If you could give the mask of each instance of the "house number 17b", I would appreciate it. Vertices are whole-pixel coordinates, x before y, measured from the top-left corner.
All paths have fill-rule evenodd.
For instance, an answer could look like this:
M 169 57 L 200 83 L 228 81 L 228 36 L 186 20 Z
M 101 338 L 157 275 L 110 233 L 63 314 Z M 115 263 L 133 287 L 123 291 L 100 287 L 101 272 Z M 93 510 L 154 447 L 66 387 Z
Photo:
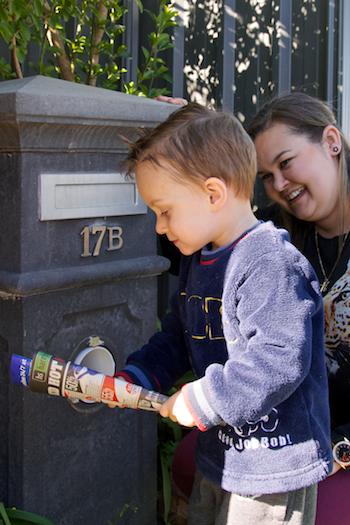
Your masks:
M 120 249 L 123 245 L 123 238 L 122 236 L 123 232 L 122 227 L 118 226 L 92 225 L 94 226 L 85 226 L 80 233 L 83 243 L 83 250 L 80 257 L 99 256 L 104 239 L 107 238 L 107 246 L 106 251 L 112 251 Z

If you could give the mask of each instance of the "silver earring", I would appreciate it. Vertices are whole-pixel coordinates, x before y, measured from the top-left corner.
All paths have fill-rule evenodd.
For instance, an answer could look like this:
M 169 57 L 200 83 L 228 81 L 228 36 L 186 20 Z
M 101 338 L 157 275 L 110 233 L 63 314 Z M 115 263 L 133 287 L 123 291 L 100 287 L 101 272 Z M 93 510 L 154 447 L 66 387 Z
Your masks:
M 337 146 L 333 146 L 333 151 L 334 153 L 338 153 L 339 151 L 339 147 Z

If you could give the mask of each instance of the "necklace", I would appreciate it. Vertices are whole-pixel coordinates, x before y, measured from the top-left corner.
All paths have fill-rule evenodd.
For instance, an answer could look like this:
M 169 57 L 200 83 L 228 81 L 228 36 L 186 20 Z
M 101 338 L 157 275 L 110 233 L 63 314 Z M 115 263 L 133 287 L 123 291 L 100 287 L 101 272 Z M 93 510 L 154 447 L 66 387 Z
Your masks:
M 340 259 L 348 237 L 349 235 L 349 231 L 345 236 L 339 251 L 338 256 L 327 277 L 323 263 L 320 252 L 318 238 L 318 234 L 315 227 L 314 231 L 315 237 L 315 243 L 318 259 L 319 264 L 322 272 L 323 277 L 323 281 L 321 284 L 320 289 L 321 293 L 326 293 L 328 289 L 330 282 L 332 276 L 337 266 Z

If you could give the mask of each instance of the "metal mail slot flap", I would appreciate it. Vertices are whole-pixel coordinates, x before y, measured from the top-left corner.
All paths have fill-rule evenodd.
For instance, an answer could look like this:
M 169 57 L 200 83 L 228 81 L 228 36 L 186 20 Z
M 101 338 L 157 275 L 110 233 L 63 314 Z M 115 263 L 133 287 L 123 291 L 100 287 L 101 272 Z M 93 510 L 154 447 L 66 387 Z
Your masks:
M 147 212 L 146 206 L 139 195 L 134 181 L 125 179 L 123 175 L 119 173 L 63 173 L 58 174 L 40 174 L 39 216 L 41 221 L 113 216 L 143 214 Z

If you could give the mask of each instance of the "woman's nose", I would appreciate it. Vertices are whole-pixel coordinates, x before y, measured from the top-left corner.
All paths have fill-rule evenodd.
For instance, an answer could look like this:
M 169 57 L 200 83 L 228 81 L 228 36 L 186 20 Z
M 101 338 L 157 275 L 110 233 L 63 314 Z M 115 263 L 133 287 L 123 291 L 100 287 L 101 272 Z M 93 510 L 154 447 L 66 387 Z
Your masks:
M 276 172 L 273 176 L 273 186 L 276 191 L 280 192 L 284 190 L 288 184 L 288 182 L 285 178 L 281 172 Z

